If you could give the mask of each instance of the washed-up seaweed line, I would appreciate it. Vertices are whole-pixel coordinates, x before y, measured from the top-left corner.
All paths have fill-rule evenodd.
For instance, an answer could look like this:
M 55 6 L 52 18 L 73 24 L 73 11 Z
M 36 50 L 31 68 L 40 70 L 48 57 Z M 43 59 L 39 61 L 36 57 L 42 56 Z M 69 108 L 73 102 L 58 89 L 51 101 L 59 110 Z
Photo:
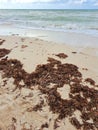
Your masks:
M 32 86 L 39 86 L 39 91 L 40 89 L 41 93 L 46 95 L 48 105 L 49 105 L 51 111 L 54 113 L 58 114 L 58 118 L 55 120 L 54 124 L 54 128 L 55 130 L 58 126 L 57 124 L 58 120 L 61 120 L 68 117 L 71 124 L 75 126 L 77 128 L 75 129 L 91 130 L 97 130 L 98 128 L 98 90 L 97 90 L 93 88 L 98 87 L 93 79 L 88 78 L 84 80 L 76 65 L 67 63 L 63 64 L 60 61 L 53 58 L 48 58 L 48 62 L 47 64 L 37 65 L 37 66 L 34 72 L 30 73 L 28 73 L 23 69 L 23 65 L 19 60 L 15 59 L 9 59 L 6 57 L 0 60 L 0 70 L 2 73 L 2 78 L 14 78 L 14 84 L 16 85 L 16 89 L 19 88 L 26 87 L 30 89 L 31 89 Z M 64 86 L 69 85 L 70 87 L 69 99 L 62 99 L 60 93 L 56 90 Z M 78 119 L 74 116 L 74 112 L 77 110 L 81 112 L 81 117 L 82 123 L 80 123 Z M 41 104 L 36 105 L 34 109 L 32 109 L 36 111 L 43 107 L 43 103 L 39 103 Z M 88 85 L 83 85 L 83 81 L 88 82 L 93 86 L 91 89 Z M 19 84 L 22 80 L 24 83 L 24 85 Z M 54 84 L 51 89 L 49 86 L 50 84 Z M 94 121 L 91 123 L 88 121 L 90 120 Z M 6 50 L 5 53 L 6 55 Z M 82 92 L 82 97 L 81 95 Z

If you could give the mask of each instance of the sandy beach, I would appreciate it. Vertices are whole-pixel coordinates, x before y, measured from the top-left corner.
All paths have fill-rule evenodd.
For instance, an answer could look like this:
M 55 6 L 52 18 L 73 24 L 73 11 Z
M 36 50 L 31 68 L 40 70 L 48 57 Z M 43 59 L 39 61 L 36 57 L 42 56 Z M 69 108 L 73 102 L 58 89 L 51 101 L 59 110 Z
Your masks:
M 48 39 L 44 39 L 37 37 L 24 37 L 12 35 L 13 36 L 0 36 L 0 130 L 91 130 L 97 130 L 98 128 L 98 76 L 98 47 L 80 47 L 68 45 L 69 44 L 58 43 L 54 40 L 50 41 Z

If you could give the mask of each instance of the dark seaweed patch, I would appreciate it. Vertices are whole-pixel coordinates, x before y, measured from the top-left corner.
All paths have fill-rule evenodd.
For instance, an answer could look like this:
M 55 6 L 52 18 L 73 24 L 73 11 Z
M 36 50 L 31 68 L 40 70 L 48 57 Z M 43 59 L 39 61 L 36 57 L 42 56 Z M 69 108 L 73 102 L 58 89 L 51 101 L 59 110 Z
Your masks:
M 14 83 L 16 86 L 16 88 L 27 87 L 28 87 L 30 90 L 33 84 L 34 87 L 38 86 L 38 88 L 41 92 L 41 93 L 46 95 L 47 103 L 49 106 L 51 111 L 54 113 L 58 114 L 57 120 L 61 120 L 67 117 L 70 117 L 70 121 L 77 129 L 82 128 L 84 129 L 82 130 L 92 130 L 96 128 L 98 128 L 98 90 L 93 89 L 95 88 L 90 88 L 89 86 L 85 85 L 83 85 L 83 78 L 81 72 L 79 72 L 78 68 L 76 65 L 67 63 L 63 64 L 59 61 L 55 59 L 51 58 L 48 58 L 48 63 L 46 64 L 38 65 L 35 70 L 35 71 L 31 73 L 27 73 L 23 68 L 23 66 L 21 62 L 15 59 L 9 59 L 5 58 L 0 60 L 0 71 L 4 72 L 3 73 L 3 78 L 5 77 L 9 78 L 13 77 L 14 79 Z M 62 87 L 65 85 L 69 85 L 70 87 L 69 99 L 62 99 L 59 92 L 58 93 L 57 88 Z M 77 117 L 71 117 L 75 114 L 73 113 L 77 110 L 79 110 L 81 113 L 82 124 L 75 118 Z M 32 107 L 32 110 L 39 111 L 37 110 L 42 110 L 43 105 L 44 107 L 44 102 L 42 102 L 36 105 L 37 106 Z M 54 122 L 54 129 L 56 129 L 58 127 L 57 122 Z M 93 80 L 89 80 L 90 83 L 94 86 L 95 86 L 95 80 L 93 83 Z M 86 122 L 90 119 L 94 120 L 93 121 L 93 123 L 90 123 Z M 24 86 L 20 85 L 21 79 L 24 83 Z M 50 83 L 51 84 L 55 84 L 51 87 L 53 88 L 49 88 Z M 88 81 L 87 78 L 86 81 Z M 89 98 L 89 102 L 88 100 Z
M 95 81 L 93 79 L 89 78 L 88 78 L 86 79 L 85 80 L 85 81 L 90 83 L 91 85 L 95 85 Z
M 60 53 L 56 55 L 58 57 L 62 59 L 64 59 L 68 57 L 67 55 L 63 53 Z
M 10 53 L 10 50 L 6 49 L 2 48 L 4 49 L 0 49 L 0 58 L 1 58 Z
M 5 40 L 0 39 L 0 45 L 2 45 L 5 41 Z

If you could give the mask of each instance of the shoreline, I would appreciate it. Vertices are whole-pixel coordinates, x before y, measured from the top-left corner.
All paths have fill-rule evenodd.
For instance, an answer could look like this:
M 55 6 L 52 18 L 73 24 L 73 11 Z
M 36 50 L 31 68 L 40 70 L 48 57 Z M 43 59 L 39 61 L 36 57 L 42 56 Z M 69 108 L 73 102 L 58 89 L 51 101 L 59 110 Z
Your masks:
M 29 29 L 21 28 L 21 29 L 19 28 L 7 25 L 8 26 L 3 25 L 5 26 L 0 25 L 2 31 L 0 31 L 0 35 L 5 36 L 9 35 L 8 36 L 14 35 L 12 36 L 28 37 L 34 37 L 47 41 L 58 43 L 69 45 L 77 47 L 81 47 L 85 48 L 89 47 L 98 48 L 98 37 L 96 36 L 94 36 L 90 34 L 85 34 L 81 32 L 82 33 L 74 32 L 69 32 L 65 31 L 67 32 L 58 31 L 37 29 Z

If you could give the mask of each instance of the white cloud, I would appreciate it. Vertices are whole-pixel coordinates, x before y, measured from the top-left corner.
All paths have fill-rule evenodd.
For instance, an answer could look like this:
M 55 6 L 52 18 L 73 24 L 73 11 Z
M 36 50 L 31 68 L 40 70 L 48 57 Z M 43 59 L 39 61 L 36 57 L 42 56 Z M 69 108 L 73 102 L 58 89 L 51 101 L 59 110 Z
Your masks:
M 86 0 L 75 0 L 74 3 L 77 4 L 82 4 L 88 1 Z
M 15 0 L 16 3 L 27 3 L 40 2 L 54 2 L 56 0 Z
M 5 3 L 9 2 L 14 3 L 37 3 L 44 2 L 42 3 L 47 2 L 57 2 L 61 0 L 0 0 L 0 3 Z
M 13 3 L 42 3 L 40 2 L 44 3 L 45 1 L 45 3 L 54 2 L 67 3 L 71 3 L 74 4 L 72 3 L 78 4 L 82 4 L 86 2 L 92 3 L 90 2 L 97 4 L 98 4 L 98 0 L 0 0 L 0 3 L 10 3 L 8 2 Z
M 82 5 L 87 2 L 89 1 L 87 0 L 66 0 L 68 1 L 65 0 L 65 4 L 66 3 L 69 5 Z
M 0 3 L 4 3 L 8 2 L 8 0 L 0 0 Z
M 97 2 L 93 4 L 95 5 L 93 6 L 98 6 L 98 2 Z
M 59 9 L 59 7 L 62 8 L 62 7 L 65 8 L 83 8 L 81 7 L 86 8 L 92 8 L 90 7 L 98 8 L 98 0 L 0 0 L 0 8 L 6 8 L 10 7 L 12 8 L 16 7 L 14 8 L 18 7 L 16 8 L 20 7 L 21 8 L 26 7 L 30 8 L 29 7 L 34 8 L 36 8 L 34 7 L 38 5 L 38 7 L 39 9 L 41 5 L 46 8 L 47 6 L 50 7 L 50 6 L 54 8 L 58 7 Z

